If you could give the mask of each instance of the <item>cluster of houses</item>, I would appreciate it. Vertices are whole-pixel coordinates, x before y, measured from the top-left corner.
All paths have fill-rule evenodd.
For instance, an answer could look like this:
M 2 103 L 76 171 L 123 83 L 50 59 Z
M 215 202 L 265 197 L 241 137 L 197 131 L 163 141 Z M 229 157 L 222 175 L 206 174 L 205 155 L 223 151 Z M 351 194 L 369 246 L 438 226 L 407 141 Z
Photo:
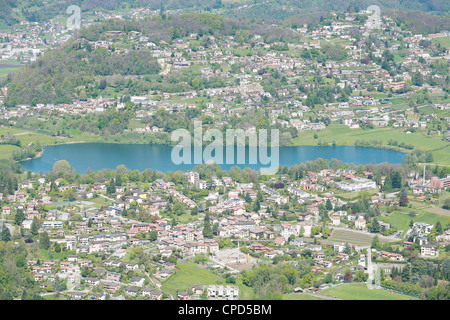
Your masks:
M 370 221 L 365 212 L 357 213 L 335 210 L 336 207 L 346 203 L 329 190 L 332 186 L 337 190 L 351 192 L 356 189 L 343 189 L 338 181 L 345 181 L 362 189 L 377 187 L 370 172 L 358 173 L 354 170 L 346 169 L 333 170 L 327 169 L 316 172 L 308 172 L 303 179 L 292 181 L 284 174 L 281 183 L 239 183 L 228 177 L 208 179 L 207 184 L 225 187 L 223 194 L 212 190 L 201 200 L 193 201 L 178 190 L 175 183 L 157 179 L 145 191 L 127 182 L 122 186 L 118 186 L 114 194 L 107 195 L 106 183 L 100 181 L 90 185 L 65 184 L 60 178 L 54 183 L 60 192 L 73 187 L 79 200 L 90 201 L 94 195 L 85 197 L 86 193 L 106 194 L 110 199 L 110 203 L 100 208 L 94 206 L 77 213 L 75 204 L 63 209 L 42 210 L 42 205 L 51 205 L 55 199 L 46 196 L 51 189 L 50 183 L 43 178 L 26 179 L 20 183 L 18 192 L 13 195 L 0 196 L 6 203 L 2 208 L 3 217 L 13 216 L 19 209 L 24 211 L 26 218 L 22 225 L 25 231 L 31 229 L 34 218 L 40 220 L 38 233 L 47 232 L 52 244 L 70 252 L 68 258 L 60 261 L 28 262 L 36 282 L 41 283 L 44 290 L 58 279 L 63 279 L 76 289 L 80 283 L 91 288 L 101 284 L 105 292 L 113 294 L 123 289 L 123 293 L 128 296 L 146 296 L 161 300 L 156 288 L 146 286 L 142 268 L 139 264 L 125 259 L 131 247 L 152 245 L 156 254 L 160 254 L 162 260 L 158 262 L 154 277 L 161 280 L 169 279 L 176 271 L 175 264 L 167 262 L 177 251 L 183 259 L 201 255 L 218 254 L 220 249 L 218 239 L 227 238 L 250 242 L 247 248 L 252 252 L 269 260 L 286 253 L 286 245 L 312 251 L 314 258 L 314 272 L 320 272 L 337 263 L 345 265 L 349 260 L 348 243 L 338 242 L 326 244 L 337 255 L 332 259 L 326 253 L 326 246 L 312 243 L 314 239 L 323 238 L 321 233 L 313 232 L 313 228 L 320 226 L 319 204 L 331 203 L 333 208 L 329 212 L 331 221 L 327 227 L 352 228 L 366 232 Z M 162 212 L 167 206 L 169 196 L 190 208 L 197 208 L 208 199 L 212 199 L 210 205 L 205 208 L 211 215 L 211 225 L 216 225 L 214 239 L 203 236 L 203 224 L 201 220 L 184 224 L 174 224 L 167 218 L 162 218 Z M 435 257 L 439 255 L 438 245 L 428 243 L 427 236 L 434 226 L 427 223 L 415 222 L 405 236 L 414 235 L 414 242 L 419 241 L 422 257 Z M 270 204 L 286 205 L 292 198 L 305 205 L 306 211 L 296 213 L 298 220 L 276 223 L 269 211 Z M 236 299 L 236 291 L 231 288 L 213 287 L 204 290 L 210 299 Z M 149 223 L 125 218 L 122 212 L 132 207 L 144 212 L 152 219 Z M 379 250 L 378 255 L 388 261 L 404 261 L 402 254 Z M 194 185 L 201 181 L 198 172 L 187 172 L 186 180 L 187 185 Z M 252 200 L 261 199 L 259 210 L 248 211 L 245 204 L 248 197 Z M 388 204 L 396 201 L 378 195 L 371 196 L 372 204 Z M 96 276 L 82 277 L 81 272 L 86 267 L 99 271 Z M 91 259 L 83 258 L 90 255 L 110 255 L 99 264 Z M 129 272 L 140 273 L 123 283 L 124 275 Z M 38 197 L 32 198 L 26 190 L 36 188 Z M 440 241 L 448 241 L 450 235 L 446 232 L 440 236 Z M 379 221 L 385 230 L 389 230 L 390 224 Z M 189 294 L 179 299 L 191 299 L 197 295 Z M 14 225 L 7 223 L 3 225 L 14 231 Z M 156 239 L 148 240 L 151 233 L 156 234 Z M 409 248 L 412 243 L 405 241 L 404 248 Z M 366 266 L 362 260 L 359 268 Z M 81 219 L 72 219 L 77 215 Z
M 142 119 L 151 116 L 156 109 L 163 108 L 170 112 L 176 112 L 198 106 L 185 103 L 173 103 L 165 100 L 175 97 L 179 101 L 181 93 L 187 99 L 205 94 L 209 98 L 207 107 L 201 110 L 204 116 L 212 116 L 216 125 L 225 124 L 229 115 L 256 108 L 262 108 L 262 99 L 272 99 L 274 104 L 269 111 L 270 123 L 301 130 L 322 130 L 326 128 L 326 123 L 312 121 L 306 115 L 312 110 L 303 104 L 308 95 L 301 91 L 295 83 L 296 79 L 307 76 L 311 73 L 311 67 L 317 67 L 322 78 L 330 74 L 339 79 L 339 86 L 351 86 L 353 90 L 365 90 L 369 82 L 394 93 L 402 93 L 411 77 L 412 73 L 417 71 L 426 76 L 432 71 L 427 63 L 418 63 L 420 57 L 429 60 L 426 55 L 428 49 L 422 46 L 423 41 L 432 39 L 401 30 L 389 17 L 383 17 L 383 25 L 389 26 L 391 33 L 380 35 L 374 56 L 381 56 L 384 50 L 394 53 L 404 49 L 398 44 L 400 40 L 408 45 L 408 54 L 399 65 L 407 70 L 403 72 L 401 81 L 397 81 L 388 72 L 372 62 L 366 65 L 360 61 L 361 50 L 367 45 L 362 39 L 355 45 L 348 45 L 344 48 L 354 59 L 337 62 L 315 63 L 306 59 L 291 56 L 283 51 L 270 50 L 277 43 L 271 44 L 262 41 L 262 36 L 255 34 L 252 39 L 256 48 L 262 47 L 268 50 L 265 55 L 258 55 L 250 44 L 241 44 L 232 36 L 219 37 L 204 36 L 211 44 L 207 47 L 199 46 L 195 52 L 190 47 L 192 39 L 197 42 L 198 34 L 191 34 L 183 38 L 178 38 L 169 43 L 162 41 L 155 43 L 140 32 L 107 31 L 107 40 L 92 41 L 93 48 L 100 47 L 117 54 L 125 52 L 115 43 L 124 37 L 136 46 L 152 50 L 154 57 L 159 59 L 162 65 L 169 66 L 175 70 L 182 70 L 194 65 L 200 66 L 201 78 L 222 77 L 227 80 L 225 87 L 211 88 L 180 93 L 163 93 L 156 94 L 157 100 L 144 96 L 134 96 L 130 99 L 137 106 L 136 117 Z M 409 127 L 426 129 L 428 124 L 436 118 L 436 113 L 429 115 L 423 115 L 421 119 L 409 119 L 401 109 L 399 113 L 389 106 L 391 99 L 374 99 L 372 95 L 352 95 L 349 100 L 326 104 L 327 108 L 316 112 L 318 117 L 339 121 L 351 128 L 357 128 L 367 123 L 379 126 Z M 6 119 L 53 112 L 80 114 L 94 112 L 102 112 L 110 108 L 123 108 L 125 104 L 113 99 L 99 97 L 88 101 L 76 101 L 71 104 L 38 104 L 34 106 L 22 105 L 17 108 L 2 110 L 2 117 Z M 350 42 L 356 42 L 351 33 L 352 27 L 358 27 L 367 35 L 372 31 L 368 26 L 360 25 L 355 17 L 357 13 L 346 13 L 345 23 L 331 19 L 330 23 L 308 32 L 312 40 L 288 44 L 298 49 L 319 49 L 323 46 L 321 39 L 335 38 Z M 288 82 L 274 93 L 266 92 L 261 82 L 272 75 L 266 71 L 271 68 L 278 69 Z M 160 126 L 144 126 L 133 129 L 137 132 L 155 133 L 164 131 Z M 236 73 L 218 68 L 211 68 L 212 64 L 227 65 L 243 65 Z M 26 41 L 26 37 L 14 33 L 2 35 L 9 38 L 12 43 Z M 439 85 L 422 85 L 430 92 L 443 92 Z M 239 57 L 233 53 L 235 49 L 249 50 L 253 54 Z M 241 106 L 229 106 L 226 102 L 234 102 L 238 97 L 243 101 Z M 45 28 L 49 32 L 62 32 L 57 27 Z M 435 107 L 449 108 L 448 103 L 439 103 Z M 303 27 L 294 31 L 302 33 L 307 29 Z M 223 97 L 225 101 L 218 101 L 217 96 Z M 413 87 L 412 91 L 423 89 L 420 87 Z M 390 43 L 386 48 L 383 40 Z M 6 96 L 7 88 L 2 93 Z M 335 94 L 335 100 L 340 95 Z

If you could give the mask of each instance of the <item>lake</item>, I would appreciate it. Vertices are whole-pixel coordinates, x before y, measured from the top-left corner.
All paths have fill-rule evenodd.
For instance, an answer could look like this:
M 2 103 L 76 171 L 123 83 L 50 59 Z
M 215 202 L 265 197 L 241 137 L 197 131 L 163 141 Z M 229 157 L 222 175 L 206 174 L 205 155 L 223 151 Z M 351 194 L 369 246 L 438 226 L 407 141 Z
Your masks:
M 57 160 L 67 160 L 72 167 L 79 173 L 85 173 L 88 168 L 94 171 L 104 169 L 114 169 L 119 165 L 123 164 L 129 169 L 142 171 L 148 168 L 162 172 L 187 171 L 193 169 L 197 164 L 174 164 L 171 157 L 173 147 L 165 145 L 135 144 L 84 143 L 45 146 L 45 150 L 40 158 L 20 162 L 25 170 L 30 170 L 37 173 L 50 171 Z M 400 164 L 405 154 L 394 150 L 352 146 L 285 146 L 279 148 L 279 164 L 289 166 L 320 158 L 330 160 L 334 158 L 346 163 L 363 164 L 388 162 L 392 164 Z M 223 170 L 227 170 L 236 165 L 242 168 L 248 167 L 256 171 L 269 165 L 261 164 L 259 156 L 257 164 L 249 164 L 248 147 L 244 150 L 235 150 L 235 156 L 245 151 L 246 159 L 245 164 L 236 164 L 236 160 L 231 164 L 220 164 Z

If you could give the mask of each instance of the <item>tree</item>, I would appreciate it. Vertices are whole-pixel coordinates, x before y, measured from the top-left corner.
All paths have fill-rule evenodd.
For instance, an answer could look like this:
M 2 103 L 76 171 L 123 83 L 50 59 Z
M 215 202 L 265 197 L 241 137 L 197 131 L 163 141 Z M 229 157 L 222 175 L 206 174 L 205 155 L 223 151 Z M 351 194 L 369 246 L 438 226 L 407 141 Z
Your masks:
M 409 282 L 411 277 L 411 268 L 410 264 L 407 264 L 403 269 L 401 273 L 401 277 L 403 282 Z
M 353 280 L 356 282 L 363 282 L 367 281 L 368 277 L 368 274 L 364 273 L 364 271 L 362 270 L 358 270 L 357 272 L 356 270 L 355 276 Z
M 438 234 L 442 234 L 443 230 L 442 226 L 440 222 L 441 221 L 437 221 L 436 226 L 435 224 L 436 233 Z
M 61 247 L 59 243 L 55 243 L 54 246 L 54 251 L 58 253 L 59 252 L 61 252 Z
M 257 212 L 259 211 L 261 207 L 260 206 L 260 200 L 258 199 L 256 199 L 254 206 L 253 211 Z
M 244 199 L 246 202 L 247 203 L 251 203 L 252 201 L 251 197 L 250 197 L 249 193 L 246 193 L 244 197 Z
M 397 189 L 402 187 L 402 179 L 401 175 L 399 171 L 394 171 L 391 178 L 392 180 L 392 188 Z
M 442 264 L 442 274 L 445 280 L 449 281 L 450 279 L 450 258 L 448 258 L 444 260 Z
M 209 213 L 207 212 L 204 219 L 204 227 L 202 233 L 205 238 L 213 238 L 213 234 L 211 226 L 210 218 L 209 217 Z
M 327 239 L 325 238 L 328 238 L 331 234 L 332 230 L 328 227 L 326 227 L 322 229 L 322 232 L 323 238 Z
M 325 276 L 324 281 L 326 283 L 332 283 L 333 281 L 333 274 L 330 272 Z
M 149 232 L 149 240 L 153 242 L 157 240 L 158 232 L 157 230 L 153 230 Z
M 57 177 L 61 177 L 66 178 L 70 177 L 74 171 L 72 167 L 70 165 L 66 160 L 58 160 L 60 161 L 56 161 L 53 166 L 51 172 L 53 174 Z
M 384 191 L 388 191 L 392 190 L 392 179 L 390 175 L 388 175 L 385 180 L 384 182 L 383 189 Z
M 19 226 L 21 226 L 23 222 L 26 218 L 22 209 L 17 209 L 15 219 L 15 224 Z
M 39 224 L 37 217 L 35 217 L 34 216 L 33 221 L 31 225 L 31 232 L 35 237 L 38 234 Z
M 331 199 L 327 199 L 326 204 L 325 206 L 328 211 L 330 211 L 334 208 L 333 207 L 330 200 Z
M 407 191 L 404 189 L 402 189 L 400 198 L 399 203 L 399 205 L 403 207 L 407 206 L 407 205 L 409 201 L 407 195 Z
M 450 210 L 450 197 L 449 197 L 445 199 L 443 203 L 443 208 L 449 210 Z
M 351 282 L 353 277 L 350 271 L 348 270 L 347 270 L 344 275 L 344 282 Z
M 380 247 L 380 243 L 378 235 L 377 235 L 375 236 L 374 236 L 372 240 L 371 247 L 375 248 L 376 249 Z
M 373 219 L 372 224 L 370 226 L 369 231 L 373 233 L 379 233 L 381 228 L 379 223 L 377 219 L 375 219 L 377 218 Z
M 1 234 L 1 240 L 6 242 L 11 241 L 11 234 L 9 228 L 4 225 L 3 224 L 3 228 Z
M 73 188 L 69 188 L 65 190 L 61 194 L 63 198 L 67 200 L 72 201 L 76 200 L 76 197 L 75 192 Z
M 424 81 L 423 78 L 422 74 L 420 72 L 416 72 L 412 75 L 411 80 L 412 84 L 416 86 L 422 86 Z
M 450 298 L 450 293 L 449 286 L 445 287 L 441 285 L 433 287 L 432 287 L 426 291 L 425 295 L 428 301 L 429 300 L 449 300 Z
M 50 246 L 50 240 L 47 232 L 44 232 L 40 235 L 39 242 L 40 247 L 45 249 L 48 250 Z
M 217 222 L 215 223 L 214 223 L 212 227 L 212 231 L 213 235 L 218 235 L 219 231 L 219 223 Z
M 343 252 L 347 254 L 351 254 L 352 252 L 352 248 L 350 244 L 348 243 L 346 243 Z
M 112 194 L 116 192 L 115 183 L 114 179 L 111 179 L 107 187 L 107 192 L 108 194 Z

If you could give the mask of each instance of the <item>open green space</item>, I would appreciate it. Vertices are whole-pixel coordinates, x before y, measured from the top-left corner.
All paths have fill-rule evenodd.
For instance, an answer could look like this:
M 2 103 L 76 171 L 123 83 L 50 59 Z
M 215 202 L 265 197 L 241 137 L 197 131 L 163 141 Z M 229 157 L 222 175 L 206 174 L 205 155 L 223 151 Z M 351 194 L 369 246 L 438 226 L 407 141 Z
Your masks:
M 422 133 L 407 133 L 402 129 L 396 129 L 385 127 L 370 129 L 351 129 L 347 126 L 341 124 L 333 123 L 326 128 L 320 131 L 306 131 L 300 132 L 298 137 L 292 140 L 292 144 L 296 146 L 305 145 L 318 145 L 319 142 L 340 145 L 354 145 L 356 140 L 363 141 L 372 141 L 370 140 L 382 141 L 384 147 L 388 147 L 387 142 L 392 139 L 400 143 L 410 144 L 414 145 L 415 149 L 432 150 L 437 149 L 439 150 L 433 151 L 434 163 L 442 164 L 447 163 L 450 155 L 450 148 L 446 142 L 438 138 L 434 138 L 428 137 Z M 410 150 L 397 148 L 398 151 L 409 152 Z M 316 133 L 318 138 L 313 138 Z
M 192 285 L 199 284 L 204 285 L 225 284 L 225 280 L 221 276 L 214 274 L 203 268 L 193 263 L 180 263 L 176 265 L 178 269 L 175 274 L 165 281 L 163 283 L 161 287 L 162 290 L 176 296 L 177 289 L 179 291 L 190 291 Z
M 341 190 L 335 190 L 337 191 L 333 193 L 337 196 L 339 196 L 348 200 L 350 200 L 358 198 L 360 196 L 360 192 L 356 192 L 350 193 L 344 192 Z M 378 193 L 380 191 L 377 189 L 373 189 L 364 191 L 371 195 L 374 195 Z
M 362 284 L 344 284 L 339 286 L 327 289 L 320 291 L 320 294 L 338 298 L 345 300 L 413 300 L 414 298 L 410 296 L 405 295 L 396 293 L 392 293 L 386 290 L 382 289 L 369 289 L 366 285 Z
M 23 68 L 25 66 L 21 64 L 16 60 L 8 59 L 10 60 L 0 60 L 0 79 L 2 78 L 6 78 L 6 77 L 9 73 L 13 73 Z
M 0 159 L 7 158 L 9 158 L 15 150 L 19 150 L 20 148 L 16 146 L 12 145 L 0 145 Z
M 385 217 L 381 217 L 381 220 L 388 223 L 393 227 L 398 230 L 407 231 L 409 228 L 409 224 L 411 220 L 414 222 L 423 222 L 432 224 L 436 224 L 438 220 L 445 227 L 448 217 L 447 216 L 433 213 L 427 212 L 427 208 L 424 208 L 424 211 L 418 215 L 414 217 L 410 216 L 407 212 L 412 211 L 416 212 L 418 211 L 411 208 L 406 208 L 405 211 L 396 211 Z
M 339 124 L 332 124 L 325 129 L 318 132 L 308 131 L 301 132 L 298 138 L 293 140 L 293 145 L 316 145 L 319 141 L 331 143 L 334 141 L 339 145 L 353 145 L 356 140 L 363 140 L 367 141 L 372 140 L 380 140 L 385 144 L 391 139 L 408 144 L 413 144 L 418 147 L 423 149 L 428 150 L 445 146 L 447 143 L 441 140 L 429 138 L 420 133 L 412 133 L 408 134 L 402 131 L 405 129 L 382 128 L 366 129 L 351 129 L 347 126 Z M 314 134 L 317 133 L 318 138 L 314 140 Z
M 445 36 L 447 37 L 440 37 L 432 39 L 432 43 L 434 44 L 438 44 L 438 43 L 442 46 L 448 48 L 450 48 L 450 36 Z

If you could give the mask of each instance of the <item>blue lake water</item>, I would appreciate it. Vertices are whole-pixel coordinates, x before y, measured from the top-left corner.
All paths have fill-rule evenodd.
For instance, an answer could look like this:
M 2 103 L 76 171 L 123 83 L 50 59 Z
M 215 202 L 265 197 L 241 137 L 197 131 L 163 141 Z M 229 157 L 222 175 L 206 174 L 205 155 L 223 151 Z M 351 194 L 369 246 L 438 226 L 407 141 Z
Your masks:
M 172 160 L 172 151 L 173 147 L 165 145 L 135 144 L 82 143 L 78 144 L 71 144 L 46 146 L 43 155 L 39 158 L 21 162 L 23 168 L 37 173 L 50 171 L 57 160 L 67 160 L 72 167 L 79 173 L 85 173 L 88 168 L 94 171 L 104 169 L 114 169 L 119 165 L 123 164 L 129 169 L 142 171 L 148 168 L 162 172 L 187 171 L 199 165 L 193 161 L 193 151 L 191 157 L 191 164 L 175 164 Z M 320 158 L 330 160 L 334 158 L 346 163 L 363 164 L 388 162 L 392 164 L 400 164 L 405 154 L 394 150 L 352 146 L 285 146 L 279 148 L 279 164 L 289 166 Z M 225 160 L 220 165 L 225 171 L 236 165 L 242 168 L 248 167 L 255 170 L 268 167 L 267 163 L 261 162 L 258 155 L 256 164 L 249 163 L 248 148 L 234 151 L 235 161 L 227 164 Z M 237 163 L 237 155 L 243 152 L 246 156 L 246 161 L 242 164 Z M 224 151 L 224 160 L 227 151 Z M 271 155 L 269 151 L 269 159 Z

